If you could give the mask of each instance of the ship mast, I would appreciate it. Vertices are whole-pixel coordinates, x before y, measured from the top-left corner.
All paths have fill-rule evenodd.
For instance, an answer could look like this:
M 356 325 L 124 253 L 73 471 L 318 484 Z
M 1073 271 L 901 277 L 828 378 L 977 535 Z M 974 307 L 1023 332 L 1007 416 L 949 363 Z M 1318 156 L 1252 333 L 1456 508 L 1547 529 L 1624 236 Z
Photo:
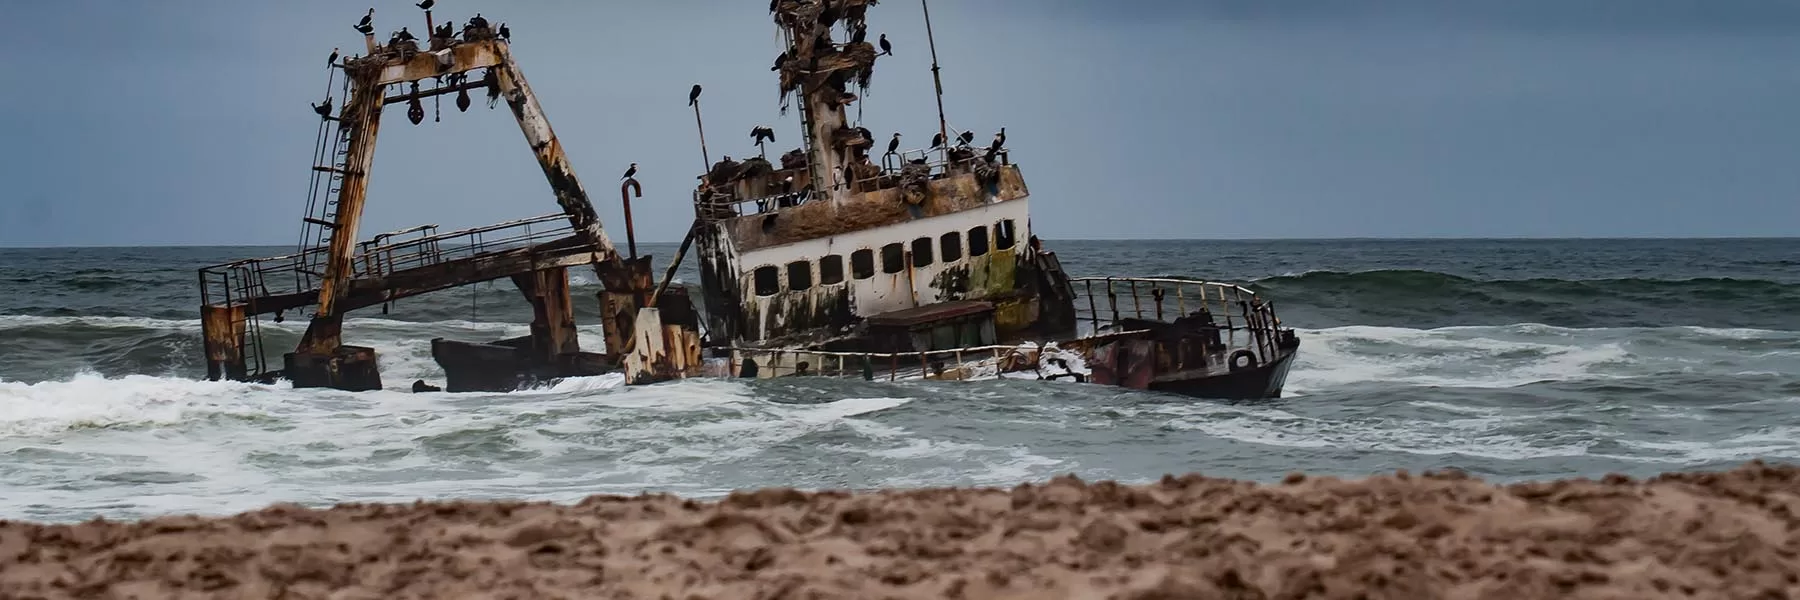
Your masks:
M 855 177 L 851 174 L 870 167 L 850 163 L 850 148 L 863 144 L 873 145 L 873 140 L 862 140 L 849 126 L 845 107 L 849 83 L 854 82 L 866 87 L 876 56 L 874 46 L 867 42 L 838 44 L 832 38 L 832 29 L 841 22 L 849 30 L 864 24 L 864 16 L 872 0 L 828 0 L 812 2 L 781 0 L 776 7 L 774 18 L 789 44 L 787 61 L 780 68 L 782 95 L 797 94 L 800 104 L 803 135 L 814 192 L 833 195 Z
M 937 108 L 940 124 L 940 139 L 945 140 L 939 151 L 941 159 L 947 162 L 947 153 L 950 146 L 950 140 L 947 134 L 947 124 L 943 104 L 943 88 L 941 80 L 939 63 L 935 47 L 935 40 L 929 13 L 928 0 L 921 0 L 928 37 L 928 41 L 932 62 L 931 70 L 933 75 L 935 88 Z

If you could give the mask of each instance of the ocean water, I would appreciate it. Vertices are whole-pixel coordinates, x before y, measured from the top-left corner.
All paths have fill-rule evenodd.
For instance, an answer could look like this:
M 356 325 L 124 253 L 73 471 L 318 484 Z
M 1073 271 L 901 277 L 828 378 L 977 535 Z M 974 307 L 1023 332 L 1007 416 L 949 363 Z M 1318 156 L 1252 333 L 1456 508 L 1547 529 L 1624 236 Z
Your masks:
M 1302 344 L 1286 398 L 1232 403 L 1037 380 L 918 382 L 696 380 L 628 388 L 615 376 L 567 380 L 551 388 L 504 394 L 410 394 L 413 379 L 442 380 L 427 351 L 431 336 L 481 340 L 522 334 L 527 316 L 509 283 L 452 291 L 354 315 L 346 339 L 378 349 L 388 390 L 361 394 L 200 380 L 197 267 L 286 251 L 277 248 L 0 249 L 0 518 L 62 521 L 189 512 L 220 514 L 287 500 L 307 504 L 455 497 L 572 500 L 589 494 L 661 491 L 704 497 L 744 487 L 858 488 L 941 485 L 1007 485 L 1064 473 L 1134 482 L 1185 471 L 1269 481 L 1293 470 L 1344 476 L 1453 466 L 1495 481 L 1726 467 L 1755 458 L 1792 462 L 1800 450 L 1800 240 L 1332 241 L 1047 241 L 1072 274 L 1178 276 L 1248 282 L 1272 299 L 1286 324 L 1300 328 Z M 591 274 L 577 274 L 585 347 L 599 348 Z M 274 347 L 292 346 L 304 325 L 297 318 L 268 328 Z M 646 244 L 659 261 L 674 252 L 672 244 Z M 696 281 L 691 265 L 677 277 Z

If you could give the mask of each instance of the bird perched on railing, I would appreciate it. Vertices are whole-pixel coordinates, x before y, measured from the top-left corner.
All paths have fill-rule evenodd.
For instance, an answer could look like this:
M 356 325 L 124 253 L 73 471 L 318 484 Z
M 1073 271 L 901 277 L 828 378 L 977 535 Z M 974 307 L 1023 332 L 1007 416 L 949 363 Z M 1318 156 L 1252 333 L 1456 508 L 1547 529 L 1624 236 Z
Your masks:
M 323 104 L 311 104 L 315 113 L 322 117 L 330 116 L 333 106 L 333 100 L 329 95 L 325 100 Z
M 900 133 L 896 132 L 891 139 L 887 149 L 887 154 L 895 154 L 899 148 L 902 135 Z
M 960 145 L 966 147 L 971 145 L 974 138 L 974 133 L 971 131 L 964 131 L 959 137 Z

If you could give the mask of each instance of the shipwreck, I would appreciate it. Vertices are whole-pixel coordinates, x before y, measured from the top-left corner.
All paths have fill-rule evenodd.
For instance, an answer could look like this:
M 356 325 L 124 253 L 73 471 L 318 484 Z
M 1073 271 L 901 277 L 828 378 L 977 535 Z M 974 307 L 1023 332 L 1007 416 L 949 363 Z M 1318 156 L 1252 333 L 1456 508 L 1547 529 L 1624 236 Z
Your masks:
M 1278 398 L 1299 346 L 1298 334 L 1280 323 L 1272 303 L 1241 285 L 1185 279 L 1071 275 L 1032 230 L 1029 189 L 1001 128 L 986 145 L 947 123 L 938 81 L 938 119 L 930 146 L 902 149 L 900 134 L 884 141 L 852 119 L 889 40 L 868 41 L 868 15 L 877 0 L 777 0 L 769 10 L 785 47 L 774 62 L 782 111 L 798 110 L 801 146 L 778 156 L 712 161 L 693 192 L 694 223 L 658 281 L 648 257 L 616 252 L 508 49 L 509 36 L 474 21 L 458 33 L 432 24 L 427 48 L 399 36 L 381 45 L 364 29 L 369 54 L 342 62 L 347 103 L 335 116 L 321 110 L 319 157 L 302 247 L 294 255 L 234 262 L 200 270 L 208 376 L 360 390 L 382 387 L 373 350 L 342 342 L 343 313 L 471 283 L 510 278 L 534 310 L 529 336 L 484 342 L 432 339 L 433 358 L 444 368 L 447 391 L 506 391 L 564 377 L 620 372 L 633 385 L 696 377 L 767 378 L 821 376 L 874 380 L 1016 378 L 1053 379 L 1212 398 Z M 420 99 L 455 93 L 466 110 L 470 90 L 506 101 L 549 179 L 560 213 L 445 234 L 426 226 L 358 240 L 357 231 L 380 112 L 403 103 L 416 124 Z M 589 353 L 576 342 L 568 268 L 592 268 L 603 285 L 598 300 L 606 348 Z M 311 323 L 297 347 L 273 364 L 262 345 L 261 317 L 311 308 Z M 701 275 L 698 300 L 670 281 L 691 250 Z M 777 136 L 772 128 L 758 127 L 751 134 L 760 148 Z M 700 85 L 688 95 L 700 125 Z M 939 70 L 932 40 L 933 76 Z

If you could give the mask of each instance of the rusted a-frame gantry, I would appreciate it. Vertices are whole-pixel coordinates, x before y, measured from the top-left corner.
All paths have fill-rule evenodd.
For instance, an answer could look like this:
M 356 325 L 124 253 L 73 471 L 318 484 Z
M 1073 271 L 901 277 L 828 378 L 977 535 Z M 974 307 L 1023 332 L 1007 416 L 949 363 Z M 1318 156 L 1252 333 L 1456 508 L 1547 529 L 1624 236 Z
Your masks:
M 534 305 L 531 334 L 523 338 L 482 344 L 433 339 L 433 356 L 445 369 L 450 391 L 511 389 L 545 378 L 598 374 L 619 365 L 633 349 L 632 327 L 654 287 L 648 257 L 624 259 L 615 250 L 539 104 L 509 51 L 509 43 L 484 25 L 464 27 L 461 38 L 432 36 L 429 50 L 421 51 L 415 41 L 395 39 L 383 47 L 368 38 L 369 55 L 343 61 L 348 88 L 343 108 L 321 131 L 336 137 L 313 170 L 326 180 L 323 202 L 309 208 L 308 231 L 318 228 L 317 243 L 290 256 L 240 261 L 201 269 L 203 323 L 209 379 L 290 379 L 295 386 L 366 390 L 382 387 L 373 349 L 343 344 L 344 314 L 419 294 L 509 277 Z M 442 234 L 427 226 L 357 241 L 383 108 L 406 103 L 413 123 L 423 120 L 420 99 L 458 93 L 458 105 L 466 111 L 470 90 L 505 99 L 548 180 L 562 213 Z M 603 355 L 579 350 L 566 268 L 591 264 L 603 286 L 601 311 L 607 349 Z M 310 323 L 294 351 L 284 354 L 280 371 L 265 365 L 259 315 L 315 307 Z M 678 310 L 673 326 L 686 332 L 688 315 Z M 446 83 L 420 92 L 419 82 L 430 79 Z M 394 86 L 411 86 L 411 92 L 387 95 Z M 691 306 L 683 299 L 661 305 Z

